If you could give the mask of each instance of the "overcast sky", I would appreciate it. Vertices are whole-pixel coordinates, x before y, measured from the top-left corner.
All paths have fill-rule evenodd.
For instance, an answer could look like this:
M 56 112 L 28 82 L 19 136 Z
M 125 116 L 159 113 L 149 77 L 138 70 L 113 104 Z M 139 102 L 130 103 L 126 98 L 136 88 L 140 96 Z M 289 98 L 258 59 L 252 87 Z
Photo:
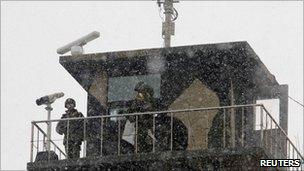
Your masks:
M 93 31 L 98 31 L 102 34 L 100 38 L 89 43 L 84 47 L 86 53 L 101 52 L 159 47 L 163 45 L 161 37 L 161 19 L 158 12 L 158 7 L 155 2 L 124 1 L 120 2 L 34 2 L 1 2 L 1 166 L 3 170 L 14 169 L 25 169 L 30 156 L 30 121 L 46 119 L 46 112 L 42 106 L 36 106 L 35 100 L 44 95 L 62 91 L 66 96 L 56 101 L 53 106 L 52 118 L 59 118 L 64 111 L 63 103 L 68 96 L 76 99 L 78 109 L 86 115 L 86 93 L 82 88 L 59 63 L 59 55 L 55 53 L 57 48 Z M 239 41 L 247 41 L 269 70 L 276 78 L 280 84 L 289 84 L 289 95 L 303 103 L 303 1 L 285 2 L 200 2 L 196 1 L 188 2 L 183 1 L 175 5 L 179 13 L 179 17 L 176 22 L 176 31 L 172 41 L 172 46 Z M 289 100 L 289 134 L 298 146 L 302 143 L 303 109 L 297 104 Z

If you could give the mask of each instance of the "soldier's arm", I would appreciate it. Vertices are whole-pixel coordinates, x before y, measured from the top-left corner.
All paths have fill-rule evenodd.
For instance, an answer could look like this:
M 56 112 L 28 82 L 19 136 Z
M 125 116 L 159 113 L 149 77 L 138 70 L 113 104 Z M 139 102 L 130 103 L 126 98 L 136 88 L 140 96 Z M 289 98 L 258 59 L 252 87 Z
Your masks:
M 83 124 L 85 120 L 81 119 L 77 120 L 77 121 L 81 126 Z M 85 116 L 80 112 L 78 112 L 77 117 L 82 118 Z
M 128 109 L 127 108 L 127 113 L 131 114 L 129 113 L 135 113 L 136 111 L 136 109 L 137 105 L 134 101 Z M 134 123 L 136 121 L 136 117 L 134 116 L 127 116 L 126 118 L 132 123 Z
M 65 133 L 66 133 L 67 126 L 67 122 L 65 121 L 59 121 L 56 127 L 56 132 L 61 135 Z M 63 119 L 67 118 L 66 114 L 63 114 L 61 118 L 62 119 Z
M 76 121 L 78 123 L 82 130 L 84 127 L 84 121 L 86 120 L 80 119 Z M 78 116 L 76 116 L 82 118 L 85 116 L 80 112 L 78 112 Z

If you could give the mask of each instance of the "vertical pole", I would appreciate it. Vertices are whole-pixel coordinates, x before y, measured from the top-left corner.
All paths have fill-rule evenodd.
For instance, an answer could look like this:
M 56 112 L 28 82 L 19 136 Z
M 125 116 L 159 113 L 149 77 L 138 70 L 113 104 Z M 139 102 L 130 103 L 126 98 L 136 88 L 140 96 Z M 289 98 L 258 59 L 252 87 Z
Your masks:
M 191 111 L 188 111 L 187 114 L 187 119 L 189 127 L 188 130 L 188 146 L 192 146 L 191 149 L 195 149 L 196 148 L 195 145 L 195 139 L 193 137 L 193 133 L 192 126 L 190 120 L 190 116 L 191 112 L 190 114 Z
M 165 17 L 165 22 L 163 24 L 163 31 L 164 41 L 165 47 L 170 47 L 171 43 L 172 28 L 173 24 L 172 22 L 173 6 L 173 0 L 165 0 L 164 4 L 164 8 L 165 12 L 164 11 Z
M 261 105 L 260 108 L 260 135 L 261 141 L 260 139 L 261 146 L 262 148 L 263 144 L 263 109 Z
M 270 119 L 270 138 L 271 136 L 270 147 L 271 153 L 273 152 L 272 148 L 273 146 L 273 141 L 274 143 L 273 138 L 273 133 L 272 133 L 274 129 L 273 128 L 272 123 L 272 119 Z M 274 154 L 272 154 L 272 155 L 273 155 Z
M 45 138 L 46 138 L 44 134 L 43 137 L 43 152 L 46 148 L 46 142 Z
M 51 118 L 51 112 L 53 109 L 51 106 L 51 104 L 47 104 L 47 107 L 45 108 L 47 111 L 48 116 L 47 117 L 48 122 L 47 123 L 47 147 L 48 157 L 48 161 L 50 161 L 50 148 L 51 132 L 51 120 L 50 122 Z
M 285 153 L 285 159 L 288 159 L 288 154 L 289 156 L 288 151 L 289 146 L 288 148 L 289 144 L 288 139 L 286 136 L 285 138 L 286 144 L 285 142 L 286 146 L 286 149 L 284 149 Z
M 67 133 L 66 144 L 67 142 L 66 149 L 66 154 L 67 152 L 66 156 L 68 156 L 65 158 L 69 159 L 70 158 L 69 153 L 69 121 L 71 120 L 68 120 L 67 123 Z
M 138 150 L 138 115 L 136 115 L 135 130 L 135 154 L 137 154 Z
M 155 114 L 153 114 L 153 136 L 154 134 L 153 143 L 153 150 L 152 150 L 154 154 L 155 150 L 155 138 L 156 140 L 155 135 L 156 135 L 155 130 Z
M 120 155 L 120 148 L 121 144 L 120 146 L 120 142 L 121 132 L 120 134 L 121 130 L 121 124 L 120 119 L 122 118 L 118 117 L 117 116 L 118 122 L 118 155 Z
M 278 95 L 279 101 L 279 121 L 278 123 L 288 136 L 288 88 L 289 90 L 288 85 L 279 85 L 278 87 L 279 93 L 279 97 Z M 284 140 L 283 136 L 280 136 L 279 138 L 279 142 L 280 146 L 284 149 L 282 150 L 285 154 L 286 152 L 286 144 Z M 304 133 L 303 134 L 304 136 Z
M 39 152 L 39 129 L 37 129 L 37 152 Z
M 300 158 L 300 170 L 304 170 L 303 168 L 304 164 L 303 162 L 303 158 L 300 156 L 299 160 Z M 299 154 L 301 155 L 300 152 Z
M 208 148 L 208 131 L 210 130 L 209 127 L 209 123 L 210 121 L 208 116 L 208 112 L 206 111 L 202 111 L 203 114 L 206 119 L 207 123 L 206 124 L 206 130 L 205 128 L 206 132 L 205 136 L 206 134 L 205 138 L 206 148 Z M 203 147 L 200 148 L 203 149 Z
M 170 127 L 171 125 L 170 134 L 170 149 L 172 152 L 173 148 L 173 113 L 171 113 L 171 122 Z
M 268 140 L 267 142 L 268 138 L 267 137 L 269 133 L 267 132 L 269 131 L 268 126 L 268 113 L 265 112 L 265 118 L 266 116 L 265 120 L 266 124 L 265 128 L 266 126 L 265 131 L 265 147 L 268 148 L 268 142 L 267 144 Z
M 225 148 L 226 144 L 226 138 L 225 140 L 226 134 L 226 112 L 225 111 L 227 110 L 223 109 L 223 148 Z
M 242 107 L 241 110 L 241 146 L 244 147 L 244 107 Z
M 83 136 L 84 140 L 84 142 L 83 140 L 84 144 L 83 153 L 83 157 L 86 157 L 86 148 L 87 144 L 86 135 L 86 119 L 83 119 L 84 123 L 83 125 L 84 127 L 83 131 L 84 129 L 84 138 Z
M 103 148 L 103 117 L 101 117 L 101 128 L 100 132 L 101 130 L 100 137 L 100 142 L 101 140 L 100 145 L 100 156 L 103 156 L 103 150 L 102 152 Z
M 287 141 L 287 145 L 288 151 L 287 159 L 290 159 L 290 143 L 291 142 Z
M 30 158 L 30 162 L 33 162 L 33 149 L 34 143 L 33 145 L 34 141 L 34 125 L 35 124 L 31 123 L 31 145 Z
M 278 128 L 275 124 L 275 157 L 278 157 Z
M 229 110 L 231 111 L 230 115 L 230 119 L 231 135 L 231 143 L 232 147 L 235 147 L 235 133 L 236 135 L 235 128 L 235 110 L 233 107 Z M 232 79 L 230 77 L 230 100 L 231 106 L 234 106 L 235 105 L 234 100 L 234 91 Z
M 54 151 L 56 154 L 56 146 L 54 146 Z

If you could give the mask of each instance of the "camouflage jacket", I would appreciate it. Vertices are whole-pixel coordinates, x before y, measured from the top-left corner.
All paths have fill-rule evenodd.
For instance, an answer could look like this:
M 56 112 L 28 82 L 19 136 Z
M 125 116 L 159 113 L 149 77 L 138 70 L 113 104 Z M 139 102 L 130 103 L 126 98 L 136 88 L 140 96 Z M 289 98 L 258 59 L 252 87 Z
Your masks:
M 56 127 L 56 130 L 60 135 L 64 134 L 64 145 L 68 139 L 70 141 L 75 141 L 80 142 L 78 141 L 83 141 L 84 133 L 84 122 L 81 118 L 81 120 L 59 121 Z M 67 110 L 65 114 L 62 115 L 61 119 L 83 117 L 83 114 L 75 109 L 71 109 L 73 110 Z
M 148 112 L 155 111 L 154 105 L 152 101 L 151 103 L 138 101 L 135 100 L 131 105 L 127 112 L 130 113 L 137 113 Z M 147 115 L 138 115 L 138 124 L 139 128 L 144 129 L 152 129 L 153 121 L 153 115 L 149 114 L 145 114 Z M 136 120 L 136 116 L 130 116 L 126 118 L 129 120 L 129 121 L 134 123 Z

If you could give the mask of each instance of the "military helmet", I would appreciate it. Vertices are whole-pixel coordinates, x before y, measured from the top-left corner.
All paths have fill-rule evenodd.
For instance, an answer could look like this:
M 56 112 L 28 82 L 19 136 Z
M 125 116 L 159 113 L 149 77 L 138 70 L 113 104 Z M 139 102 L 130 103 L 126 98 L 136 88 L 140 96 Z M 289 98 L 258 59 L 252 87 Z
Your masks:
M 139 93 L 147 93 L 151 96 L 149 97 L 153 97 L 154 93 L 154 91 L 152 87 L 141 81 L 142 82 L 140 82 L 135 86 L 134 90 L 138 92 Z
M 65 102 L 65 106 L 67 109 L 67 105 L 70 104 L 71 104 L 75 107 L 76 107 L 76 103 L 74 99 L 70 98 L 68 98 Z

